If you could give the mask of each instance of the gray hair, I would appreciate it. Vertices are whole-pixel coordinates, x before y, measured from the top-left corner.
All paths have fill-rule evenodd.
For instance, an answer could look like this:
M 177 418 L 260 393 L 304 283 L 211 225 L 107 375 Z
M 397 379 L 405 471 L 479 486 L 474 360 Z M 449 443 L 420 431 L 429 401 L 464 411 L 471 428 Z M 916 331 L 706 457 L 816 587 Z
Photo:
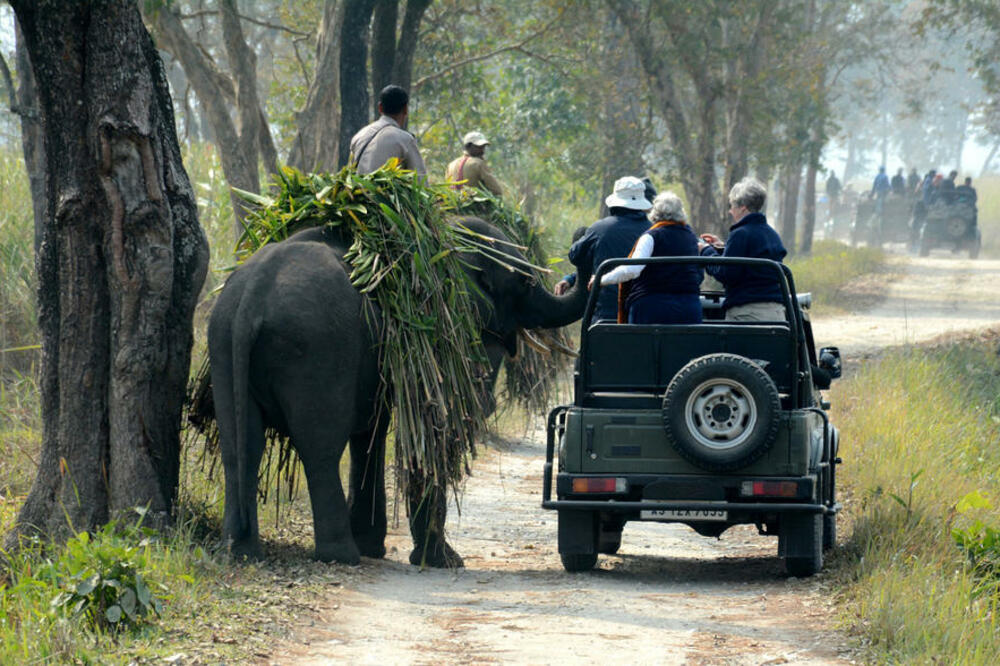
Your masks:
M 647 216 L 650 221 L 655 223 L 659 221 L 668 220 L 683 222 L 687 220 L 682 201 L 679 197 L 671 192 L 663 192 L 655 197 L 652 203 L 652 208 L 648 211 Z
M 767 193 L 763 184 L 759 181 L 751 177 L 745 177 L 734 185 L 729 194 L 729 201 L 731 206 L 743 206 L 752 212 L 758 212 L 763 208 L 766 198 Z

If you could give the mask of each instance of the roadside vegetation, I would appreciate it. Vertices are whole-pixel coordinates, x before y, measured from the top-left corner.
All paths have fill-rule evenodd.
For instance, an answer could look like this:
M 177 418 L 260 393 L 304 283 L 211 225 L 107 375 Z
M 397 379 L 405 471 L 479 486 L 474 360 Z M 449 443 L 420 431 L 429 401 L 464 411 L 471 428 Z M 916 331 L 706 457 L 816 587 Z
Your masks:
M 835 404 L 834 418 L 841 429 L 842 482 L 847 499 L 847 541 L 836 570 L 846 583 L 843 599 L 850 627 L 876 662 L 1000 664 L 1000 495 L 1000 359 L 997 355 L 1000 330 L 990 334 L 925 348 L 903 349 L 871 362 L 835 386 L 830 400 Z
M 811 255 L 791 258 L 787 263 L 792 270 L 797 292 L 810 292 L 813 297 L 813 314 L 827 314 L 857 308 L 860 300 L 862 305 L 870 305 L 870 300 L 881 296 L 889 277 L 886 273 L 886 255 L 880 248 L 868 247 L 851 247 L 844 243 L 833 240 L 823 240 L 815 243 Z

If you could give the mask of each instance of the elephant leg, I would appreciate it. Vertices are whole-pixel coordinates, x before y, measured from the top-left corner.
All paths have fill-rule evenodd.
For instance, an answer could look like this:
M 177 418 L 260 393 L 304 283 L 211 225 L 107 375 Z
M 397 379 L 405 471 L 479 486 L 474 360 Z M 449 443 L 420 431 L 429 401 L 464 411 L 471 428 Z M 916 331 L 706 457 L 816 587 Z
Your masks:
M 375 427 L 369 431 L 352 435 L 350 439 L 350 452 L 351 458 L 348 502 L 352 534 L 361 554 L 366 557 L 381 558 L 386 555 L 385 540 L 387 529 L 387 515 L 385 481 L 385 441 L 389 418 L 387 411 L 378 421 Z
M 421 566 L 458 568 L 465 566 L 461 557 L 446 541 L 444 533 L 447 511 L 447 498 L 445 488 L 436 486 L 423 479 L 414 478 L 410 479 L 407 491 L 408 509 L 410 525 L 414 546 L 409 558 L 411 564 Z
M 313 515 L 316 559 L 326 562 L 334 561 L 354 565 L 360 563 L 360 554 L 351 534 L 348 509 L 340 476 L 339 465 L 348 435 L 339 428 L 331 428 L 326 422 L 318 421 L 323 425 L 314 429 L 291 428 L 296 435 L 293 442 L 305 468 Z
M 223 525 L 223 534 L 232 555 L 238 559 L 260 559 L 262 555 L 259 537 L 257 494 L 258 486 L 258 472 L 265 445 L 265 437 L 261 411 L 256 404 L 251 403 L 247 409 L 246 437 L 244 442 L 236 442 L 234 411 L 225 411 L 231 418 L 219 418 L 220 438 L 225 476 L 225 503 Z M 245 447 L 246 464 L 241 477 L 238 463 L 239 447 Z M 221 415 L 223 410 L 216 410 Z

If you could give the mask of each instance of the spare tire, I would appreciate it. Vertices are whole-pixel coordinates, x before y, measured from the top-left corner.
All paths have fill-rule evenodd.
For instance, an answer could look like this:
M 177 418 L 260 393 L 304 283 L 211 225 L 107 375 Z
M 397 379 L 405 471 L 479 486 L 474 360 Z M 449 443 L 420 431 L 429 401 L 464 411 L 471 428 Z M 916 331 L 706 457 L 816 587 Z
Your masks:
M 692 360 L 674 376 L 667 388 L 663 399 L 662 414 L 668 440 L 679 454 L 694 465 L 709 471 L 728 471 L 745 467 L 762 457 L 774 442 L 779 424 L 780 398 L 775 384 L 759 365 L 744 357 L 735 354 L 717 353 Z

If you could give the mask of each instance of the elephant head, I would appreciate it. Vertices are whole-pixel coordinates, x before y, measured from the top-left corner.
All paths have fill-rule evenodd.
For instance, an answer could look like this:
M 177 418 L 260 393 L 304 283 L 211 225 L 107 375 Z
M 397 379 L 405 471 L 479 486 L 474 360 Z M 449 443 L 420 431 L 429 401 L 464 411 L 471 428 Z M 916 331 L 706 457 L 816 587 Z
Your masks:
M 477 254 L 463 255 L 463 260 L 472 270 L 475 281 L 485 297 L 485 302 L 480 302 L 483 326 L 483 341 L 489 351 L 490 346 L 500 345 L 511 357 L 516 354 L 518 333 L 524 329 L 536 329 L 557 328 L 581 319 L 589 293 L 586 286 L 590 276 L 589 270 L 581 270 L 575 287 L 562 296 L 553 295 L 537 279 L 507 268 L 485 256 Z M 494 238 L 503 242 L 492 244 L 494 249 L 522 262 L 526 259 L 509 244 L 510 240 L 497 228 L 477 218 L 465 218 L 460 223 L 484 237 Z

